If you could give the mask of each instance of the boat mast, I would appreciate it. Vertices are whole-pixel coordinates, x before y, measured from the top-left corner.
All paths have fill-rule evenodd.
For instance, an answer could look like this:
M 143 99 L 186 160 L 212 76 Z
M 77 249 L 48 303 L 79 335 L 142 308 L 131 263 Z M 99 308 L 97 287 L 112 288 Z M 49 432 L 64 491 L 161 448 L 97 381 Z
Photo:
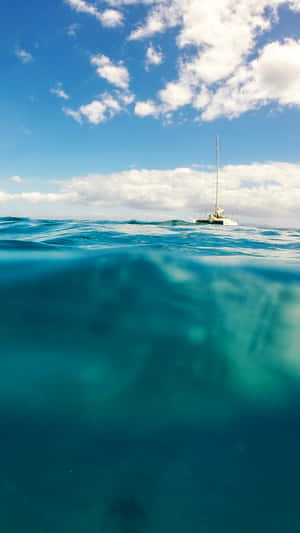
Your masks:
M 219 207 L 219 165 L 219 137 L 217 134 L 216 141 L 216 214 Z

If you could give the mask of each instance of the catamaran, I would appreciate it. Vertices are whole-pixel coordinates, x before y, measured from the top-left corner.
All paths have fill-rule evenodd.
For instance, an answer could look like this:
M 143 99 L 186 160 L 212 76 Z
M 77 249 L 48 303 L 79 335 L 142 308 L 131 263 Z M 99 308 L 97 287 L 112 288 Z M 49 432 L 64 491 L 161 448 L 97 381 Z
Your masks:
M 217 150 L 216 157 L 216 196 L 215 213 L 209 214 L 207 219 L 194 219 L 193 222 L 197 224 L 210 224 L 229 225 L 234 226 L 238 225 L 238 222 L 232 218 L 223 215 L 224 210 L 219 206 L 219 147 L 219 136 L 217 136 L 216 145 L 216 152 Z

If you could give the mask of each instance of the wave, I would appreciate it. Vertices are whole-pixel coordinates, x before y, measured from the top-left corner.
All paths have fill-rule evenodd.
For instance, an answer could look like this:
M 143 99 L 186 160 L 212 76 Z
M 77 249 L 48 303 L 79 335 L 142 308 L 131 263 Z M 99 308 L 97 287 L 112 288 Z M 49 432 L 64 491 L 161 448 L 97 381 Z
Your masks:
M 0 238 L 0 249 L 3 250 L 21 251 L 32 250 L 37 250 L 41 251 L 47 249 L 49 249 L 49 246 L 45 243 L 40 243 L 29 240 L 15 240 L 5 239 L 1 240 Z
M 30 247 L 36 251 L 43 250 L 77 254 L 79 250 L 88 253 L 109 249 L 115 251 L 132 248 L 167 251 L 179 255 L 212 260 L 222 259 L 228 263 L 239 261 L 265 262 L 284 266 L 286 264 L 295 266 L 299 264 L 300 254 L 300 247 L 298 235 L 294 230 L 288 231 L 278 230 L 268 231 L 263 228 L 248 227 L 225 228 L 199 227 L 181 220 L 175 220 L 145 223 L 140 221 L 116 222 L 102 220 L 94 221 L 14 219 L 0 219 L 0 262 L 3 253 L 18 252 L 30 252 Z

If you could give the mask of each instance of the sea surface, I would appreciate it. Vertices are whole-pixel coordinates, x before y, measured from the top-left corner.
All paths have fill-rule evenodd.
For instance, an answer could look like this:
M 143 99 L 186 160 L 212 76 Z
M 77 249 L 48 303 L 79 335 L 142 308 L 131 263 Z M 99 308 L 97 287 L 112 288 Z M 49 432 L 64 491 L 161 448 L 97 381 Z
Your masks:
M 160 222 L 65 221 L 1 218 L 0 223 L 0 533 L 300 533 L 300 230 L 250 227 L 201 227 L 180 220 Z

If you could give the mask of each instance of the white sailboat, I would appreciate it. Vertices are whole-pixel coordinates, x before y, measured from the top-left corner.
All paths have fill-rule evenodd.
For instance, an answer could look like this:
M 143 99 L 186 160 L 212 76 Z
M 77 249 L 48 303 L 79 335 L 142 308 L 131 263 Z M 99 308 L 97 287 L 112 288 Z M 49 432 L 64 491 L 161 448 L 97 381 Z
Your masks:
M 219 136 L 217 136 L 216 145 L 217 154 L 216 169 L 216 197 L 215 214 L 209 214 L 207 219 L 194 219 L 193 222 L 197 224 L 208 224 L 229 225 L 234 226 L 239 225 L 237 221 L 230 217 L 224 216 L 223 215 L 224 210 L 219 207 Z

